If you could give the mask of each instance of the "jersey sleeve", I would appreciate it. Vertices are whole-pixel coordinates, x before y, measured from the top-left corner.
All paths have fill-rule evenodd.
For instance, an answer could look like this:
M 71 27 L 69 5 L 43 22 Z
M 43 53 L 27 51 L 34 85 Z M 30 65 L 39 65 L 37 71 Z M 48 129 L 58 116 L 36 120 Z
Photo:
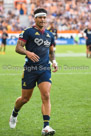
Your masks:
M 55 42 L 53 34 L 51 36 L 51 45 L 49 46 L 54 46 L 55 44 Z
M 86 30 L 85 28 L 84 33 L 87 33 L 87 29 Z
M 29 36 L 28 35 L 28 31 L 26 30 L 24 31 L 22 31 L 19 36 L 19 40 L 21 40 L 25 42 L 27 42 Z

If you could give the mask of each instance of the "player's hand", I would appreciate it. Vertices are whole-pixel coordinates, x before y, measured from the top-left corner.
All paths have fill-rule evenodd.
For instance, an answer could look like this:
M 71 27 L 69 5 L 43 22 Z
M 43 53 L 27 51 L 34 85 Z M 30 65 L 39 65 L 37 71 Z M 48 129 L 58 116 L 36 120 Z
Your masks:
M 85 36 L 84 38 L 87 40 L 89 38 Z
M 56 72 L 58 70 L 58 66 L 56 61 L 55 60 L 52 64 L 52 67 L 55 69 L 51 72 Z
M 38 62 L 40 58 L 39 57 L 39 56 L 32 52 L 28 51 L 26 51 L 26 56 L 31 60 L 34 62 Z

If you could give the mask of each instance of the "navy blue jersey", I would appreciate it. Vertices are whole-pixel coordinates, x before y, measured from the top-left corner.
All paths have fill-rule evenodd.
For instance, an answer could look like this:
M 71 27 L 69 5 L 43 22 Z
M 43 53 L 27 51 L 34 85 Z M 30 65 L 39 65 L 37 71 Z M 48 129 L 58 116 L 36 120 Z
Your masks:
M 91 42 L 91 30 L 87 29 L 85 29 L 84 32 L 84 34 L 85 32 L 88 39 L 85 41 L 90 42 Z
M 58 29 L 54 28 L 49 27 L 48 29 L 51 33 L 52 31 L 53 36 L 54 34 L 55 39 L 57 39 L 57 30 Z
M 33 52 L 39 56 L 40 58 L 38 62 L 35 62 L 31 61 L 26 55 L 26 61 L 25 65 L 30 66 L 37 66 L 35 65 L 40 66 L 40 65 L 44 66 L 47 66 L 49 63 L 49 47 L 53 45 L 54 45 L 54 37 L 51 32 L 50 32 L 47 30 L 42 31 L 42 32 L 35 27 L 30 27 L 32 28 L 29 28 L 23 31 L 19 36 L 19 40 L 23 40 L 25 43 L 26 50 L 31 51 L 29 52 Z
M 3 32 L 2 35 L 2 40 L 6 40 L 8 36 L 9 35 L 5 32 Z

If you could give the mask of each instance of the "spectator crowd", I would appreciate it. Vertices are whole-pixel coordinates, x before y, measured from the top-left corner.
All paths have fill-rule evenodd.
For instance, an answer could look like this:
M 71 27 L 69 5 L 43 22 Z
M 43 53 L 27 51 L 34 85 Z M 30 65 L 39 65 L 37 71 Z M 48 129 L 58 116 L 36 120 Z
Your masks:
M 30 26 L 34 24 L 33 13 L 36 8 L 39 7 L 45 8 L 48 12 L 47 23 L 47 27 L 49 26 L 50 22 L 54 22 L 54 23 L 58 30 L 79 30 L 79 31 L 84 29 L 88 24 L 91 20 L 91 0 L 45 0 L 31 0 L 30 4 L 28 4 L 26 3 L 25 7 L 27 10 L 23 12 L 23 8 L 22 7 L 23 3 L 19 3 L 17 5 L 14 10 L 8 10 L 10 11 L 6 12 L 5 11 L 2 4 L 1 6 L 0 4 L 0 30 L 3 30 L 1 29 L 6 28 L 8 30 L 15 31 L 22 30 L 24 29 L 21 24 L 20 21 L 20 15 L 22 12 L 22 15 L 25 14 L 29 17 L 29 22 Z M 20 8 L 21 7 L 20 9 L 16 7 L 19 7 L 19 4 L 21 5 Z

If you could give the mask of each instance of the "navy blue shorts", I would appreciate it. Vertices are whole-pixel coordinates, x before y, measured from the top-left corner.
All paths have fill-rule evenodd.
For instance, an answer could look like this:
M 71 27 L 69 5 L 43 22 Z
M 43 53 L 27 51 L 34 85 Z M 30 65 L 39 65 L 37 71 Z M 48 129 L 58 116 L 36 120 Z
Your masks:
M 22 89 L 31 89 L 35 87 L 37 82 L 37 84 L 40 84 L 42 82 L 50 82 L 51 84 L 51 71 L 49 70 L 39 72 L 41 71 L 37 72 L 39 71 L 34 71 L 28 72 L 26 69 L 23 73 L 22 80 Z
M 2 39 L 2 44 L 6 45 L 6 39 Z
M 86 41 L 86 46 L 90 46 L 91 45 L 91 41 Z

